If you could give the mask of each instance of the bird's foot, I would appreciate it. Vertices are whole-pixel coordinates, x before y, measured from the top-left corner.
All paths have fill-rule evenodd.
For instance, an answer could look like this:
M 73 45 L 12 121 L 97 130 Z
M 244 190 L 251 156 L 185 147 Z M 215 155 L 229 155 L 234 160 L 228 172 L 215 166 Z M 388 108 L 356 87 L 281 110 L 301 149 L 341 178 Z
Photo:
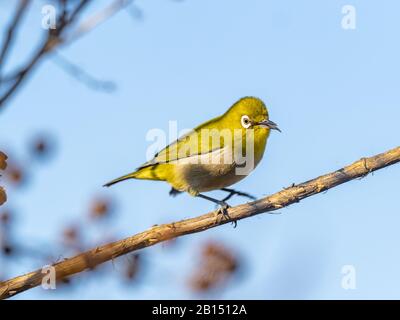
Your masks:
M 230 220 L 230 217 L 228 213 L 228 209 L 230 208 L 229 204 L 226 203 L 226 200 L 220 200 L 201 194 L 197 194 L 196 196 L 207 200 L 212 202 L 218 206 L 219 207 L 217 211 L 217 217 L 218 219 L 218 215 L 222 215 L 222 218 L 226 220 Z M 233 221 L 234 227 L 236 227 L 237 223 L 236 221 Z
M 174 188 L 171 188 L 170 192 L 169 190 L 169 195 L 173 197 L 174 197 L 180 194 L 182 192 Z
M 218 215 L 222 215 L 222 218 L 226 220 L 229 220 L 230 218 L 228 211 L 229 207 L 230 208 L 232 207 L 224 201 L 222 201 L 224 200 L 220 201 L 219 206 L 217 213 Z M 237 225 L 237 221 L 235 219 L 232 223 L 234 227 L 235 229 Z
M 229 217 L 228 212 L 228 210 L 231 206 L 224 201 L 220 201 L 217 205 L 218 209 L 218 214 L 220 214 L 224 216 L 225 217 Z

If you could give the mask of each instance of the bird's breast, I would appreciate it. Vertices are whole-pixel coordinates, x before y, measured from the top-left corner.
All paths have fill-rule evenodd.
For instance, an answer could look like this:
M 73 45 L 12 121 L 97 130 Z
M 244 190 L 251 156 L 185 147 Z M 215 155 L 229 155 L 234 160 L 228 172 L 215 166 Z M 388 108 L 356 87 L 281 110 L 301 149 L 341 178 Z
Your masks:
M 231 144 L 224 147 L 205 154 L 197 155 L 177 160 L 174 164 L 174 172 L 172 181 L 170 181 L 174 188 L 181 191 L 188 191 L 193 194 L 215 190 L 230 186 L 243 179 L 258 165 L 262 158 L 265 148 L 266 140 L 255 136 L 254 145 L 250 147 L 243 148 Z

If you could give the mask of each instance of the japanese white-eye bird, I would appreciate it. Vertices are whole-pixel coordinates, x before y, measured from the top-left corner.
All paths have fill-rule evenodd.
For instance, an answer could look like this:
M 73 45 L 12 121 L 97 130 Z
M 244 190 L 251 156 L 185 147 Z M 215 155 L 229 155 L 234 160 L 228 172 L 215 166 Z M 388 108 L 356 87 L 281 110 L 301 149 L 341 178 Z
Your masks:
M 263 156 L 271 129 L 280 131 L 277 125 L 269 119 L 268 111 L 262 100 L 254 97 L 244 97 L 232 105 L 224 114 L 202 124 L 177 140 L 156 154 L 153 159 L 145 163 L 134 172 L 116 179 L 104 185 L 108 187 L 119 182 L 129 179 L 141 179 L 163 181 L 168 182 L 172 187 L 170 194 L 174 195 L 181 192 L 187 192 L 193 196 L 200 197 L 220 205 L 224 214 L 229 205 L 225 202 L 235 194 L 252 198 L 249 194 L 226 188 L 246 177 L 258 164 Z M 223 190 L 230 194 L 222 200 L 217 200 L 201 193 L 213 190 Z M 246 162 L 252 160 L 249 172 L 243 174 L 240 169 L 247 166 Z M 244 161 L 237 161 L 237 159 L 244 159 Z

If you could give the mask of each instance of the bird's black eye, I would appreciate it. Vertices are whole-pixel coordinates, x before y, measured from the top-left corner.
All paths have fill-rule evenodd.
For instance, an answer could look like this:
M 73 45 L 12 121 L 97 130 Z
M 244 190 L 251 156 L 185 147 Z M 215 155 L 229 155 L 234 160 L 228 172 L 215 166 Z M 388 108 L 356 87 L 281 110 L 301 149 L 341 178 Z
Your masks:
M 251 126 L 251 122 L 249 117 L 247 115 L 243 115 L 245 116 L 242 116 L 241 121 L 242 126 L 247 129 L 248 128 Z

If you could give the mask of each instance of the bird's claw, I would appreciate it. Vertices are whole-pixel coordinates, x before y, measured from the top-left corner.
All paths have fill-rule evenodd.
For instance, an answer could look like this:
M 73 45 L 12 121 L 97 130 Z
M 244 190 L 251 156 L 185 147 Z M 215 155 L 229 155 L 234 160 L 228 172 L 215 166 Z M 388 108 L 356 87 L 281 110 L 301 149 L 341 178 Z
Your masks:
M 224 202 L 222 202 L 219 206 L 217 213 L 218 215 L 222 215 L 222 218 L 229 221 L 230 217 L 228 213 L 228 209 L 232 207 L 228 204 Z M 237 221 L 235 220 L 231 222 L 234 226 L 235 229 L 237 225 Z
M 229 219 L 228 210 L 230 207 L 231 206 L 226 203 L 221 203 L 219 206 L 218 210 L 218 214 L 220 214 L 224 216 L 224 217 L 228 217 Z

